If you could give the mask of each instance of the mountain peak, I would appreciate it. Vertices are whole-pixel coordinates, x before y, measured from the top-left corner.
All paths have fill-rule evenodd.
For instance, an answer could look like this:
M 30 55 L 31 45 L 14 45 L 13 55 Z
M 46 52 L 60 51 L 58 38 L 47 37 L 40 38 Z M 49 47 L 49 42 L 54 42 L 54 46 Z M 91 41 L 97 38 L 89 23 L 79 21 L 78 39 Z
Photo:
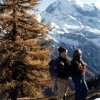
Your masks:
M 46 12 L 50 13 L 57 12 L 62 12 L 66 13 L 75 12 L 75 9 L 82 9 L 84 11 L 95 11 L 95 5 L 91 4 L 92 5 L 88 4 L 87 4 L 79 0 L 57 0 L 57 1 L 50 5 L 46 10 Z
M 70 51 L 70 55 L 72 55 L 71 52 L 73 52 L 75 49 L 80 48 L 83 52 L 83 54 L 84 62 L 85 60 L 88 66 L 88 69 L 97 74 L 100 72 L 100 36 L 100 11 L 99 9 L 94 6 L 96 5 L 90 4 L 92 5 L 84 3 L 79 0 L 57 0 L 57 1 L 51 4 L 46 10 L 47 11 L 42 12 L 41 15 L 45 22 L 50 22 L 52 26 L 54 26 L 55 27 L 51 33 L 50 32 L 49 38 L 51 38 L 56 46 L 54 47 L 60 46 L 64 46 L 69 49 L 67 50 Z

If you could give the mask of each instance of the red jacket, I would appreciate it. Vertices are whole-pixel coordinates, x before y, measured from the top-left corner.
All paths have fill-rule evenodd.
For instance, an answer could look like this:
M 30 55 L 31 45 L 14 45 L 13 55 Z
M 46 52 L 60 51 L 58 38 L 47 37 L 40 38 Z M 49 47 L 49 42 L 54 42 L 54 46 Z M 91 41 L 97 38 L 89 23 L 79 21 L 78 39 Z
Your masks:
M 77 62 L 80 63 L 81 63 L 81 62 L 75 59 L 72 59 L 71 64 L 72 69 L 71 67 L 72 71 L 72 75 L 76 75 L 85 76 L 85 70 L 81 64 L 80 68 L 78 68 L 78 66 Z

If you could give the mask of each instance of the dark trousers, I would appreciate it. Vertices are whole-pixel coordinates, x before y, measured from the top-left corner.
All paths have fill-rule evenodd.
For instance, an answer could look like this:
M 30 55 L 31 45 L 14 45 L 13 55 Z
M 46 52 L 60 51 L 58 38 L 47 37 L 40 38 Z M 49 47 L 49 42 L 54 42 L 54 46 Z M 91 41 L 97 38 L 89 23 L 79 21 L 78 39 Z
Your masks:
M 88 92 L 88 88 L 86 83 L 85 78 L 84 76 L 77 75 L 73 75 L 72 77 L 75 87 L 75 100 L 86 100 Z

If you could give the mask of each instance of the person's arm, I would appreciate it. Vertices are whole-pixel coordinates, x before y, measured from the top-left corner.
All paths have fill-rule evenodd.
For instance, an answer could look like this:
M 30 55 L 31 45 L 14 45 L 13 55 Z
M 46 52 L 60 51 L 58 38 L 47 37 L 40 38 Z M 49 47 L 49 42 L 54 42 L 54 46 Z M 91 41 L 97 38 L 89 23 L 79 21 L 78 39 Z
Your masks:
M 82 70 L 83 68 L 81 63 L 79 63 L 76 61 L 78 68 L 78 70 Z
M 81 58 L 81 62 L 83 69 L 86 69 L 86 65 L 87 65 Z
M 57 60 L 56 62 L 57 70 L 56 68 L 57 73 L 61 71 L 64 67 L 64 62 L 63 62 L 59 60 Z
M 68 63 L 66 64 L 71 65 L 71 62 L 69 61 L 66 62 Z
M 71 67 L 73 72 L 78 72 L 79 70 L 78 66 L 79 68 L 79 66 L 76 61 L 77 60 L 73 60 L 73 58 L 71 62 Z

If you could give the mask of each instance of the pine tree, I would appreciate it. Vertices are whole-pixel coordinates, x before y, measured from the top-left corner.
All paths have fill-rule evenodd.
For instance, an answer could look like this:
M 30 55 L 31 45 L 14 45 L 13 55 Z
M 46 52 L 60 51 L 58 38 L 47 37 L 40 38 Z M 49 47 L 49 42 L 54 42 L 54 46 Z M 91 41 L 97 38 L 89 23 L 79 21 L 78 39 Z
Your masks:
M 47 70 L 48 69 L 47 64 L 49 59 L 50 51 L 45 48 L 48 46 L 48 42 L 45 37 L 46 37 L 48 32 L 50 29 L 49 24 L 44 25 L 42 22 L 39 22 L 38 23 L 36 14 L 31 15 L 26 11 L 32 9 L 34 10 L 37 4 L 38 5 L 39 4 L 39 0 L 1 0 L 0 5 L 0 48 L 0 91 L 5 91 L 9 92 L 11 96 L 11 100 L 16 100 L 19 92 L 24 96 L 38 97 L 42 96 L 42 91 L 44 87 L 50 86 L 50 81 Z

